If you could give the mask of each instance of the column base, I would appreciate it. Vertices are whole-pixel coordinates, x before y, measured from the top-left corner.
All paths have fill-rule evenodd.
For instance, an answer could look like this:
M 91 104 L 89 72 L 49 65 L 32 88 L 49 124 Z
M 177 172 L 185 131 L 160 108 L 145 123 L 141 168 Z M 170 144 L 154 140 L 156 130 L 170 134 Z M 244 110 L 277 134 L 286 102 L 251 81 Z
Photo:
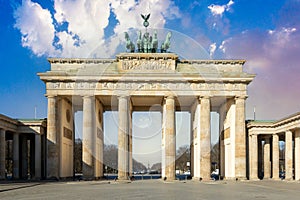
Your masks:
M 275 178 L 271 178 L 271 180 L 283 180 L 281 178 L 277 177 Z
M 208 181 L 212 181 L 212 179 L 210 178 L 204 177 L 206 178 L 200 177 L 192 177 L 192 180 L 195 181 L 204 181 L 204 182 Z
M 248 180 L 247 177 L 224 177 L 223 181 L 224 180 L 233 181 L 243 181 Z
M 130 178 L 126 176 L 127 177 L 117 177 L 117 179 L 115 180 L 122 181 L 126 181 L 130 180 Z
M 165 177 L 167 176 L 163 177 L 162 176 L 161 180 L 166 181 L 176 181 L 177 180 L 176 177 Z
M 238 181 L 243 181 L 248 180 L 247 177 L 236 177 L 235 180 Z
M 251 178 L 250 176 L 249 181 L 258 181 L 261 180 L 257 177 L 253 177 Z
M 295 179 L 291 178 L 286 178 L 282 180 L 289 181 L 293 181 Z

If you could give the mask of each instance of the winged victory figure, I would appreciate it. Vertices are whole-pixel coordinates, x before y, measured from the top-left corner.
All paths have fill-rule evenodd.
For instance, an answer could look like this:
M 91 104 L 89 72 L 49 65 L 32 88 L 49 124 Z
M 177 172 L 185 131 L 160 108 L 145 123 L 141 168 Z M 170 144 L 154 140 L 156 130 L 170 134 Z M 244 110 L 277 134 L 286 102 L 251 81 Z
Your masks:
M 141 16 L 144 20 L 144 21 L 143 25 L 147 28 L 149 25 L 148 19 L 150 18 L 150 14 L 146 15 L 141 14 Z

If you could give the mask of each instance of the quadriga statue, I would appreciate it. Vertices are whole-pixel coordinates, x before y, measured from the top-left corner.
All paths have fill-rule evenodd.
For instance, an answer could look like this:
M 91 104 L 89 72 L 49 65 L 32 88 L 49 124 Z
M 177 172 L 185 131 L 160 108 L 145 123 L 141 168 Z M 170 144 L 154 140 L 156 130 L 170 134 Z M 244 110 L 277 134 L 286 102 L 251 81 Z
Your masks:
M 134 44 L 130 39 L 129 35 L 126 31 L 125 33 L 126 46 L 126 50 L 127 49 L 131 52 L 133 53 L 135 50 L 135 45 Z
M 163 53 L 167 52 L 167 51 L 170 47 L 170 41 L 172 34 L 171 32 L 168 32 L 166 36 L 166 38 L 164 42 L 162 43 L 161 48 L 161 52 Z

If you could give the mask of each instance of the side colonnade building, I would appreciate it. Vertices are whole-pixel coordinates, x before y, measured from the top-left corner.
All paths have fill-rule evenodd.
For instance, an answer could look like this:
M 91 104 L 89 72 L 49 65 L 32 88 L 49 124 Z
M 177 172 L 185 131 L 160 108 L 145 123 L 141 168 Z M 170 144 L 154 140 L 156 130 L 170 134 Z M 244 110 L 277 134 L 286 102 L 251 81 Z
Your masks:
M 300 113 L 297 113 L 286 118 L 276 121 L 248 121 L 247 125 L 249 146 L 249 152 L 250 180 L 261 179 L 279 179 L 280 171 L 285 180 L 300 180 Z
M 40 179 L 45 176 L 46 152 L 45 146 L 46 138 L 46 133 L 47 121 L 44 119 L 13 119 L 4 115 L 0 114 L 0 180 L 9 179 Z
M 191 172 L 194 179 L 209 180 L 211 172 L 211 124 L 210 120 L 211 112 L 218 112 L 220 116 L 221 144 L 221 174 L 226 179 L 246 179 L 247 154 L 246 150 L 245 101 L 247 97 L 247 86 L 253 79 L 255 75 L 249 74 L 243 71 L 244 60 L 180 60 L 176 54 L 170 53 L 121 53 L 114 59 L 80 59 L 50 58 L 51 70 L 37 75 L 46 83 L 46 96 L 48 100 L 47 141 L 47 163 L 46 168 L 47 178 L 65 178 L 73 176 L 74 113 L 81 110 L 83 114 L 83 178 L 88 179 L 96 179 L 103 176 L 103 111 L 118 111 L 118 180 L 127 180 L 132 174 L 132 112 L 156 110 L 161 112 L 162 120 L 162 179 L 175 180 L 176 133 L 175 118 L 175 112 L 186 111 L 191 113 Z

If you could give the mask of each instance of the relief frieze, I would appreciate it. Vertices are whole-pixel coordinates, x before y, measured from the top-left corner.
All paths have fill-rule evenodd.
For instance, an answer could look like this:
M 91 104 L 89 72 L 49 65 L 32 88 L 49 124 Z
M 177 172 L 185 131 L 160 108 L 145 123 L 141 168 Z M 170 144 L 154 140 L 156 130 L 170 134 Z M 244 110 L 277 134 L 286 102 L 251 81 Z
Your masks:
M 172 60 L 122 60 L 119 65 L 121 70 L 161 70 L 175 70 L 175 62 Z
M 246 85 L 245 84 L 211 83 L 195 83 L 183 82 L 179 83 L 161 82 L 155 82 L 157 83 L 149 82 L 144 83 L 140 82 L 83 82 L 70 82 L 66 83 L 62 82 L 47 82 L 47 89 L 58 90 L 116 90 L 134 90 L 138 91 L 149 90 L 190 90 L 213 91 L 211 90 L 220 91 L 231 91 L 233 90 L 238 91 L 242 91 L 246 89 Z

